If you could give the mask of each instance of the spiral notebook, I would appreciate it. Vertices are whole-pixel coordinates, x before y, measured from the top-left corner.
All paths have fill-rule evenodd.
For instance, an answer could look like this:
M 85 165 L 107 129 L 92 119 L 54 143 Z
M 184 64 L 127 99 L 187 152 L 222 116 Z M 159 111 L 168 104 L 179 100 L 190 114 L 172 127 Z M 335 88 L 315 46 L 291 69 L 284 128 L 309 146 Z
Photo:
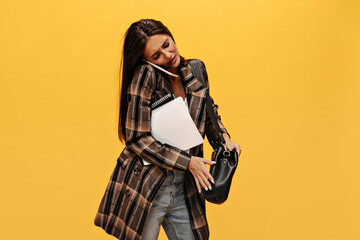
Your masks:
M 154 137 L 154 138 L 162 143 L 165 143 L 178 148 L 185 151 L 189 149 L 198 145 L 202 144 L 204 141 L 198 129 L 190 116 L 189 111 L 182 97 L 175 98 L 173 94 L 169 94 L 155 102 L 151 106 L 151 133 Z M 143 160 L 145 165 L 151 164 Z

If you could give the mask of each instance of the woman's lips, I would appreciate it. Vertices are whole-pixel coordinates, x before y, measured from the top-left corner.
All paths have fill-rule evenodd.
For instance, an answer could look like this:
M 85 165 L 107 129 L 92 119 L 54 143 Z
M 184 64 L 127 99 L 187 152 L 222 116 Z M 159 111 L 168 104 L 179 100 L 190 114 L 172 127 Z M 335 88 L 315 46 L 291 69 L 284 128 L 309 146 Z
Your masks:
M 170 64 L 174 64 L 176 60 L 176 56 L 175 56 L 170 63 Z

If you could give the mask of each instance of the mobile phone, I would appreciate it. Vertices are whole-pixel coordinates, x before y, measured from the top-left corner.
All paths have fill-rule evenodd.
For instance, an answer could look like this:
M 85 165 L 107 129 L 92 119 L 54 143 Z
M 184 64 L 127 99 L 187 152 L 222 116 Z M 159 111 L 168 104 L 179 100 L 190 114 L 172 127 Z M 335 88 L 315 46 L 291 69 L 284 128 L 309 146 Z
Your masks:
M 172 73 L 171 72 L 166 70 L 158 65 L 153 63 L 149 61 L 144 58 L 143 57 L 143 61 L 147 62 L 148 63 L 158 69 L 166 73 L 171 76 L 175 77 L 179 77 L 179 75 Z

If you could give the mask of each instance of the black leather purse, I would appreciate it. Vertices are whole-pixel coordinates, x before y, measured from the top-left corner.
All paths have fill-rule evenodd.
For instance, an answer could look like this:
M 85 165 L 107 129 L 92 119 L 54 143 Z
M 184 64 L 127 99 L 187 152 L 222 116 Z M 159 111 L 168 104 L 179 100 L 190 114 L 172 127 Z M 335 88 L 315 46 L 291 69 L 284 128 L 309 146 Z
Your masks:
M 208 90 L 206 93 L 206 105 L 207 111 L 216 130 L 217 134 L 216 136 L 213 136 L 209 130 L 205 132 L 210 144 L 214 150 L 212 154 L 212 161 L 216 162 L 215 164 L 210 166 L 210 173 L 214 179 L 214 184 L 210 181 L 212 189 L 204 192 L 206 200 L 213 203 L 217 204 L 221 204 L 226 201 L 228 197 L 233 176 L 235 172 L 236 168 L 238 164 L 238 155 L 236 150 L 228 150 L 225 145 L 225 141 L 222 135 L 222 132 L 220 128 L 212 106 L 212 104 Z M 202 82 L 205 87 L 206 85 L 202 72 L 200 62 L 200 61 L 195 59 L 190 61 L 190 65 L 195 77 Z

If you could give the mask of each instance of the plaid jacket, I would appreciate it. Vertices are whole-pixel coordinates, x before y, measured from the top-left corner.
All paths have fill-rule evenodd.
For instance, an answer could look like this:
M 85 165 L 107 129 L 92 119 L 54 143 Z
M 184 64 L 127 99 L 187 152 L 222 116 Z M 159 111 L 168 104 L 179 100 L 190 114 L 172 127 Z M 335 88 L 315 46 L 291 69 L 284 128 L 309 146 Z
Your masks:
M 179 171 L 185 173 L 184 187 L 185 199 L 190 218 L 190 223 L 196 240 L 204 240 L 209 239 L 209 227 L 206 217 L 204 191 L 198 192 L 194 177 L 187 168 L 192 155 L 203 157 L 203 144 L 190 149 L 190 154 L 175 147 L 157 141 L 150 132 L 150 119 L 151 113 L 150 104 L 169 93 L 173 93 L 171 84 L 168 75 L 146 63 L 144 63 L 136 67 L 132 81 L 128 89 L 128 108 L 126 122 L 126 143 L 125 147 L 117 159 L 117 163 L 112 173 L 94 220 L 95 225 L 101 227 L 109 234 L 119 239 L 130 240 L 141 240 L 145 220 L 152 205 L 153 200 L 159 189 L 166 179 L 168 170 Z M 180 68 L 181 76 L 189 108 L 189 112 L 202 137 L 205 138 L 205 128 L 209 128 L 214 133 L 215 129 L 211 123 L 210 118 L 206 112 L 206 91 L 209 87 L 205 65 L 201 60 L 207 86 L 203 86 L 201 82 L 193 76 L 190 64 L 186 64 Z M 217 111 L 218 107 L 211 98 L 212 102 L 221 130 L 229 134 L 222 123 Z M 147 165 L 143 164 L 140 158 L 153 164 Z

